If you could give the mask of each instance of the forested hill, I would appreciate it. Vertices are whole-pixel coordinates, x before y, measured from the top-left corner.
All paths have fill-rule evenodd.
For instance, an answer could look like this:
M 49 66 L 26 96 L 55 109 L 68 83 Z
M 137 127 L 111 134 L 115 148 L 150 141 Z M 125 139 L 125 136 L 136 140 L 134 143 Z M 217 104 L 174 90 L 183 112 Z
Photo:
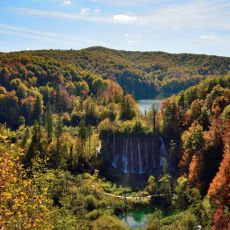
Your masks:
M 106 79 L 116 80 L 122 87 L 126 91 L 135 95 L 136 98 L 152 98 L 158 95 L 167 96 L 185 89 L 196 84 L 203 79 L 211 75 L 225 75 L 230 69 L 230 57 L 225 57 L 190 54 L 173 54 L 161 52 L 136 52 L 115 50 L 101 47 L 92 47 L 87 49 L 77 50 L 50 50 L 30 51 L 18 52 L 17 55 L 28 55 L 28 59 L 30 57 L 41 56 L 47 59 L 54 59 L 60 62 L 64 65 L 69 65 L 71 64 L 79 68 L 99 75 Z M 0 54 L 1 58 L 4 54 Z
M 151 208 L 148 222 L 146 222 L 145 230 L 156 229 L 196 229 L 200 225 L 202 229 L 225 230 L 229 229 L 230 209 L 229 185 L 230 181 L 230 72 L 222 76 L 229 67 L 230 58 L 196 55 L 177 55 L 162 53 L 148 53 L 117 51 L 99 48 L 90 48 L 85 50 L 75 51 L 65 51 L 53 50 L 0 53 L 0 185 L 0 229 L 68 229 L 89 230 L 110 229 L 125 230 L 130 229 L 119 220 L 121 214 L 141 208 Z M 198 84 L 168 98 L 162 103 L 160 112 L 153 108 L 142 115 L 132 95 L 126 94 L 119 84 L 107 78 L 116 79 L 126 89 L 135 91 L 136 96 L 153 96 L 160 91 L 171 93 L 205 78 L 210 75 L 216 75 L 202 81 Z M 142 169 L 149 167 L 148 160 L 151 164 L 150 173 L 143 173 Z M 134 197 L 126 203 L 117 197 Z M 136 181 L 135 187 L 129 185 L 129 178 Z M 135 169 L 138 164 L 138 171 L 129 173 L 128 168 Z M 160 165 L 159 174 L 156 165 Z M 148 154 L 154 157 L 148 159 Z

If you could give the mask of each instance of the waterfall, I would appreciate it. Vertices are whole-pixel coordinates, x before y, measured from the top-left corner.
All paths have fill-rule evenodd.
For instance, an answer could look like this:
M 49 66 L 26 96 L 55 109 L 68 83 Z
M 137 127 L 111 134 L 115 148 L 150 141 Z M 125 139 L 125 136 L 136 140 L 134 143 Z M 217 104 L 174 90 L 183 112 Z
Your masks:
M 152 140 L 152 167 L 155 168 L 156 167 L 155 156 L 154 145 Z
M 133 173 L 134 172 L 133 161 L 134 160 L 133 157 L 134 159 L 133 154 L 134 154 L 133 151 L 133 143 L 131 138 L 131 172 Z
M 102 148 L 101 144 L 102 146 L 101 141 L 99 141 L 99 144 L 97 148 L 96 149 L 97 154 L 101 154 L 101 146 Z
M 113 142 L 113 160 L 112 164 L 115 169 L 117 166 L 116 152 L 116 144 L 115 139 L 115 135 L 114 133 Z
M 128 138 L 126 139 L 125 150 L 125 160 L 124 164 L 125 164 L 124 168 L 124 172 L 127 173 L 128 173 Z
M 143 173 L 142 165 L 142 161 L 140 149 L 139 137 L 138 139 L 138 157 L 139 169 L 139 173 Z
M 152 137 L 148 135 L 144 136 L 145 137 L 130 135 L 130 136 L 123 134 L 115 134 L 115 133 L 105 138 L 105 149 L 107 158 L 110 162 L 110 164 L 113 168 L 117 168 L 121 170 L 125 173 L 137 173 L 141 174 L 146 172 L 149 170 L 154 169 L 163 168 L 167 167 L 167 155 L 168 155 L 167 151 L 166 146 L 162 137 L 157 134 Z M 99 143 L 98 152 L 100 148 L 100 144 Z M 158 164 L 158 158 L 160 162 Z
M 161 136 L 159 135 L 160 140 L 161 140 L 160 155 L 160 166 L 166 166 L 166 164 L 167 150 L 165 144 Z
M 122 152 L 122 164 L 121 168 L 124 172 L 125 164 L 125 136 L 124 138 Z
M 148 170 L 149 166 L 148 168 L 149 164 L 148 159 L 149 161 L 148 156 L 148 154 L 147 143 L 145 139 L 145 170 Z

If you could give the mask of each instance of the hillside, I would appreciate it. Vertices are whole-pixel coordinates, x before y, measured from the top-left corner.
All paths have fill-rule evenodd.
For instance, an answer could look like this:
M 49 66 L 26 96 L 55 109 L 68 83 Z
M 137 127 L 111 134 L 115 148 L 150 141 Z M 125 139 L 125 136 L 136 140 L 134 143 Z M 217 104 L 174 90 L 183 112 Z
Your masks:
M 229 67 L 229 58 L 185 54 L 177 55 L 161 53 L 148 53 L 117 51 L 101 48 L 91 48 L 78 51 L 29 51 L 0 54 L 0 166 L 2 170 L 0 174 L 1 187 L 0 194 L 0 229 L 73 229 L 92 230 L 105 229 L 129 229 L 120 219 L 122 214 L 148 209 L 151 214 L 142 229 L 171 229 L 195 229 L 199 223 L 204 229 L 229 230 L 229 185 L 230 115 L 230 74 L 216 76 L 220 72 L 224 73 Z M 164 101 L 159 112 L 155 107 L 142 115 L 132 95 L 125 93 L 119 84 L 109 79 L 117 80 L 122 86 L 134 91 L 136 96 L 157 95 L 161 89 L 170 94 L 166 86 L 170 80 L 173 84 L 172 90 L 178 90 L 207 77 L 198 84 L 170 97 Z M 198 73 L 205 66 L 207 73 Z M 183 75 L 172 76 L 174 71 Z M 162 79 L 156 76 L 158 69 Z M 132 197 L 125 203 L 125 197 Z
M 126 91 L 133 94 L 137 98 L 152 98 L 158 96 L 168 96 L 178 92 L 198 83 L 200 81 L 209 76 L 226 74 L 230 69 L 230 57 L 225 57 L 190 54 L 173 54 L 161 52 L 137 52 L 113 50 L 111 49 L 100 47 L 93 47 L 81 50 L 68 50 L 64 51 L 60 50 L 52 50 L 26 51 L 17 53 L 18 56 L 22 55 L 37 56 L 54 59 L 60 61 L 62 64 L 67 65 L 71 64 L 80 68 L 83 70 L 99 75 L 105 79 L 116 80 L 122 87 Z

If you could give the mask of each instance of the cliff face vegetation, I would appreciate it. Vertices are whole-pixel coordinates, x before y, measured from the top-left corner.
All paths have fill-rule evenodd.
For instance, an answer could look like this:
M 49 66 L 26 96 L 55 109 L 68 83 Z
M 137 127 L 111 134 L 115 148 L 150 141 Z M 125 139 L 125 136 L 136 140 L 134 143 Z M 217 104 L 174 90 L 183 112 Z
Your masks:
M 200 225 L 205 229 L 229 229 L 229 185 L 230 95 L 230 74 L 223 76 L 229 68 L 229 58 L 186 54 L 174 55 L 163 53 L 146 53 L 117 51 L 99 48 L 93 48 L 79 51 L 29 51 L 5 54 L 0 54 L 0 199 L 0 229 L 99 229 L 102 225 L 109 229 L 128 229 L 119 219 L 121 213 L 140 207 L 150 206 L 153 210 L 145 229 L 193 229 Z M 199 82 L 201 82 L 165 100 L 160 111 L 154 108 L 142 115 L 133 97 L 127 92 L 134 92 L 136 97 L 154 96 L 160 93 L 173 93 Z M 144 174 L 149 179 L 141 181 L 142 186 L 132 189 L 127 183 L 125 187 L 101 177 L 107 174 L 101 171 L 108 165 L 112 167 L 117 166 L 120 175 L 134 178 L 138 184 L 139 174 Z M 128 204 L 121 199 L 128 193 L 130 198 Z M 160 168 L 159 173 L 154 174 L 154 168 Z M 165 160 L 165 164 L 161 164 L 161 159 Z M 172 213 L 169 217 L 164 213 Z M 107 162 L 103 156 L 108 156 Z M 208 75 L 220 75 L 211 77 Z

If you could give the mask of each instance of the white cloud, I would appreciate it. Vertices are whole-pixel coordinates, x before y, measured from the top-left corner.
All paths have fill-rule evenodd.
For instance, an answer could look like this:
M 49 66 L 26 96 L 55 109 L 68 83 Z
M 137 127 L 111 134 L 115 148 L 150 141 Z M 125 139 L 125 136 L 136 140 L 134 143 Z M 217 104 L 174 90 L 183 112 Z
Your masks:
M 0 34 L 5 34 L 17 36 L 26 38 L 30 39 L 43 40 L 53 42 L 60 44 L 63 44 L 74 45 L 77 43 L 83 44 L 87 45 L 98 44 L 99 42 L 88 40 L 74 36 L 70 36 L 56 33 L 46 32 L 28 29 L 29 28 L 18 27 L 6 24 L 0 24 Z
M 97 23 L 133 23 L 138 21 L 136 17 L 122 14 L 113 16 L 111 15 L 99 16 L 93 12 L 90 8 L 86 8 L 81 10 L 80 13 L 67 13 L 59 11 L 55 11 L 43 10 L 27 8 L 10 8 L 10 11 L 26 15 L 55 18 L 61 19 L 82 20 Z
M 143 4 L 156 2 L 160 2 L 160 0 L 140 0 L 142 1 L 138 0 L 91 0 L 91 2 L 95 2 L 100 3 L 107 5 L 123 7 L 132 6 L 138 6 Z
M 138 33 L 137 36 L 137 38 L 143 38 L 142 34 Z
M 89 8 L 83 8 L 82 10 L 81 8 L 80 15 L 90 15 L 91 13 L 91 9 Z
M 43 10 L 27 8 L 10 8 L 10 12 L 11 11 L 25 15 L 37 16 L 42 17 L 56 18 L 61 19 L 78 20 L 82 20 L 91 22 L 100 23 L 114 23 L 114 21 L 112 17 L 108 16 L 96 16 L 89 14 L 82 14 L 88 11 L 84 9 L 82 12 L 78 13 L 67 13 L 59 11 L 55 11 Z
M 63 3 L 63 5 L 71 5 L 72 4 L 71 0 L 64 0 Z
M 86 15 L 84 16 L 88 15 L 91 15 L 100 13 L 100 9 L 96 9 L 92 10 L 91 8 L 83 8 L 82 10 L 81 8 L 80 15 Z
M 208 32 L 210 33 L 205 33 L 200 36 L 199 38 L 200 42 L 202 42 L 212 44 L 227 43 L 229 43 L 230 39 L 229 37 L 219 36 L 217 35 L 213 32 Z
M 133 15 L 132 13 L 126 14 L 107 15 L 97 14 L 100 10 L 96 9 L 95 10 L 87 8 L 82 9 L 80 13 L 66 13 L 58 11 L 53 11 L 43 10 L 24 8 L 11 8 L 11 11 L 27 15 L 58 18 L 62 19 L 83 20 L 98 23 L 120 23 L 127 24 L 132 23 L 142 27 L 146 26 L 147 27 L 151 26 L 151 28 L 163 29 L 167 28 L 175 30 L 182 29 L 197 29 L 216 30 L 214 29 L 230 31 L 230 3 L 222 0 L 218 1 L 214 0 L 195 0 L 193 1 L 189 1 L 178 3 L 164 4 L 153 9 L 138 15 Z M 136 0 L 130 0 L 127 2 L 136 2 Z
M 96 13 L 100 13 L 100 9 L 96 9 L 95 8 L 94 13 L 98 14 Z
M 115 21 L 126 23 L 134 22 L 138 19 L 136 17 L 123 14 L 118 14 L 120 15 L 114 15 L 113 18 Z
M 154 24 L 159 27 L 169 27 L 174 29 L 185 28 L 206 28 L 225 29 L 230 30 L 230 4 L 225 1 L 205 0 L 202 1 L 196 0 L 190 1 L 183 3 L 179 3 L 171 5 L 170 4 L 161 8 L 153 10 L 151 14 L 141 17 L 142 24 Z

